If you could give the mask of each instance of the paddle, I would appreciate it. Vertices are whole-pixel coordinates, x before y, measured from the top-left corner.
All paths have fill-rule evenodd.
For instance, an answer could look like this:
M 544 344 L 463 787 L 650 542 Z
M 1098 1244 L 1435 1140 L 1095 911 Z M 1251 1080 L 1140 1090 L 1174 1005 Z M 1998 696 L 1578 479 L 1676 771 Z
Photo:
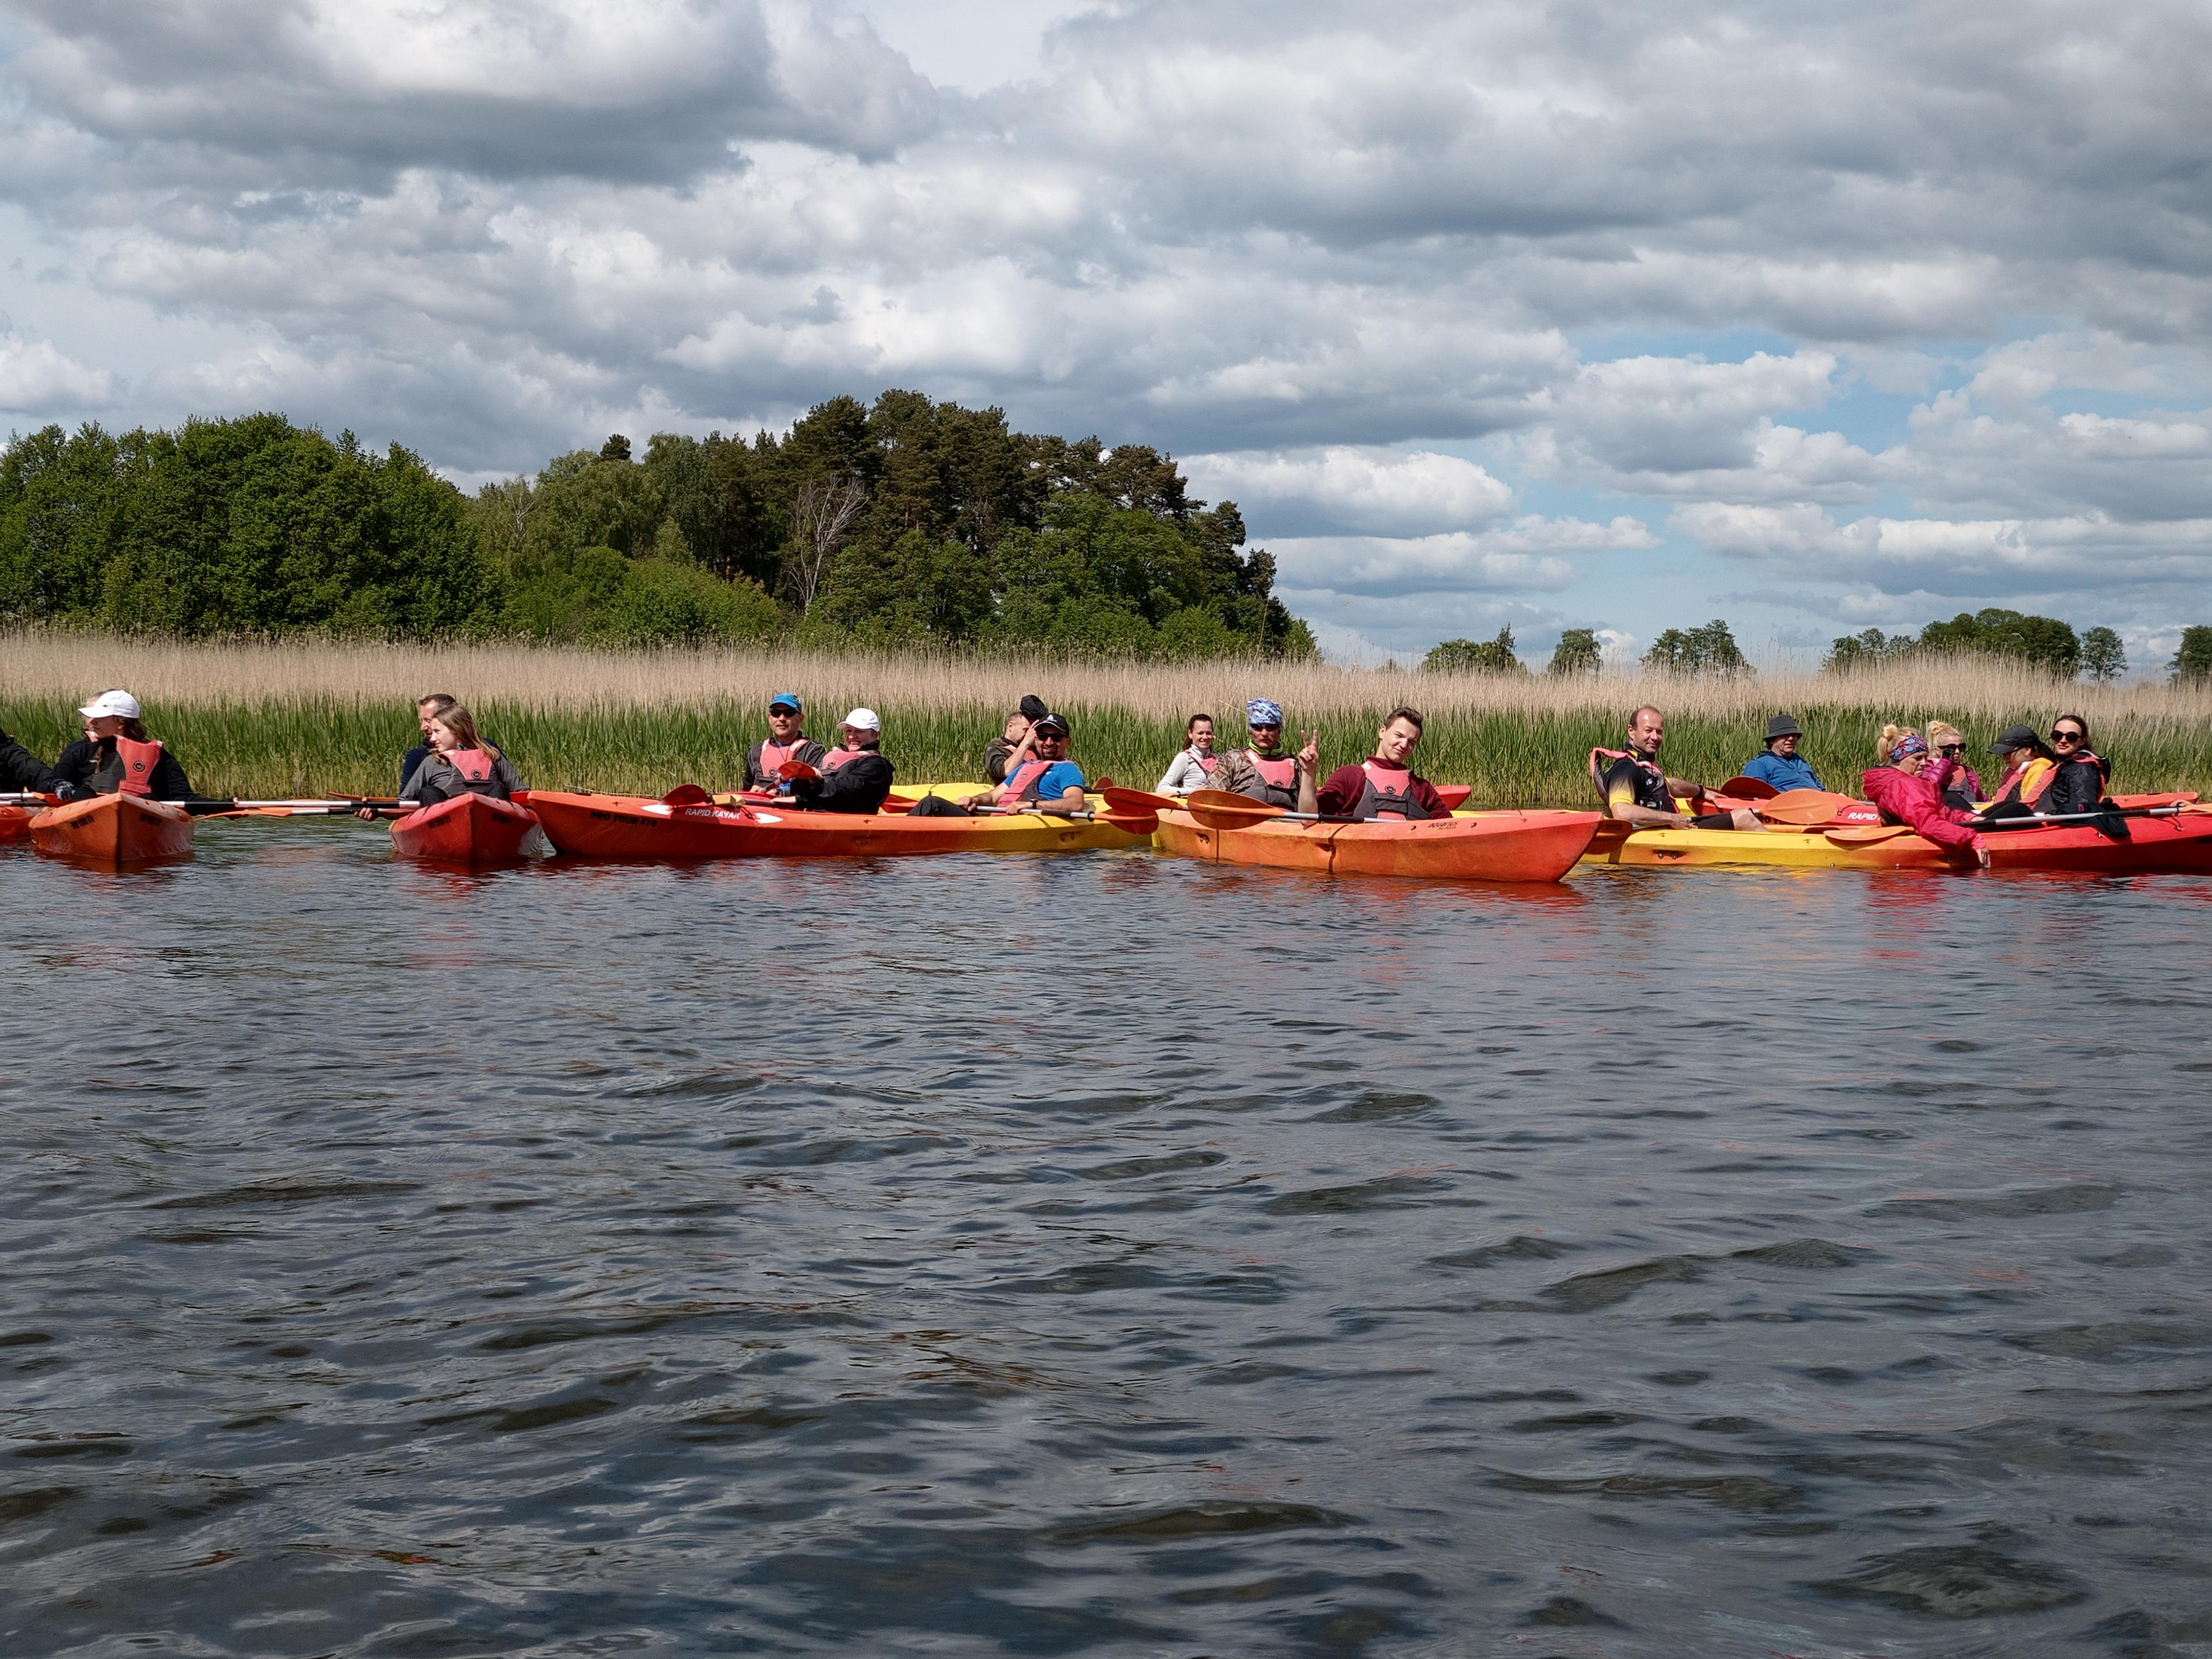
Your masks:
M 678 785 L 661 798 L 661 804 L 672 806 L 711 805 L 714 804 L 713 796 L 702 787 L 693 782 Z
M 1802 827 L 1826 824 L 1848 808 L 1858 804 L 1854 798 L 1836 793 L 1809 789 L 1785 791 L 1761 800 L 1755 809 L 1763 820 Z
M 1111 809 L 1135 813 L 1148 812 L 1156 815 L 1160 810 L 1179 810 L 1185 803 L 1174 798 L 1131 788 L 1114 787 L 1102 780 L 1101 792 Z
M 1774 799 L 1781 793 L 1765 781 L 1739 775 L 1718 787 L 1715 793 L 1743 799 L 1765 800 Z
M 1200 825 L 1218 830 L 1249 827 L 1272 820 L 1348 824 L 1360 821 L 1353 817 L 1297 813 L 1254 800 L 1232 792 L 1204 790 L 1192 792 L 1183 807 Z
M 2111 817 L 2170 817 L 2187 813 L 2200 814 L 2212 809 L 2178 803 L 2172 806 L 2114 809 L 2104 811 L 2044 817 L 2027 815 L 2002 818 L 1969 826 L 1983 832 L 2042 828 L 2062 824 L 2091 823 Z M 1826 838 L 1838 845 L 1869 845 L 1916 833 L 1909 825 L 1886 825 L 1832 829 L 1826 831 Z

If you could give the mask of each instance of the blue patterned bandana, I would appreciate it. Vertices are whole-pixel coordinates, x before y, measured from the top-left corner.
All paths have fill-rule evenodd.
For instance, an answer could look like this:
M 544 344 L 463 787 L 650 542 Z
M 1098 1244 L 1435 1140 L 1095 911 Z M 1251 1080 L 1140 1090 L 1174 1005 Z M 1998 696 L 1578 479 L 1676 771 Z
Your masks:
M 1278 703 L 1266 698 L 1254 698 L 1248 702 L 1248 726 L 1255 727 L 1265 726 L 1281 726 L 1284 720 L 1283 710 Z
M 1909 733 L 1897 739 L 1890 752 L 1890 761 L 1893 764 L 1916 755 L 1925 755 L 1929 751 L 1927 743 L 1917 734 Z

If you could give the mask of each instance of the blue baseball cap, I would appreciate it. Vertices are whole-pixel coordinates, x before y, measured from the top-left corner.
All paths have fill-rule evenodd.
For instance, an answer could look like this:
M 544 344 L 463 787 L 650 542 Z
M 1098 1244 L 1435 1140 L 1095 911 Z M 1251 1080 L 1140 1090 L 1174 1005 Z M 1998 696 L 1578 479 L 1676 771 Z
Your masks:
M 772 696 L 767 706 L 772 710 L 781 707 L 787 707 L 794 712 L 803 712 L 803 705 L 796 694 L 787 692 L 778 692 Z
M 1284 720 L 1283 710 L 1278 703 L 1266 698 L 1254 698 L 1248 702 L 1248 726 L 1255 727 L 1266 726 L 1280 726 Z

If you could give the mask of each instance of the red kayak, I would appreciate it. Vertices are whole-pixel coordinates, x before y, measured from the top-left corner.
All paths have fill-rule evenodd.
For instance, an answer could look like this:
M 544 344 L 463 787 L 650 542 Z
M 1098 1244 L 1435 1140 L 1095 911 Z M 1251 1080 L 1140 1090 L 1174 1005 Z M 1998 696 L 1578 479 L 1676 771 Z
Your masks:
M 1139 847 L 1150 840 L 1150 825 L 1133 830 L 1103 817 L 1082 821 L 1030 812 L 971 817 L 842 814 L 781 806 L 720 805 L 704 798 L 689 802 L 538 790 L 532 800 L 554 846 L 563 854 L 612 859 L 688 860 L 763 857 L 881 857 L 976 852 L 1047 852 Z
M 0 807 L 0 845 L 21 841 L 27 837 L 29 823 L 33 815 L 30 809 L 11 805 Z
M 118 793 L 90 798 L 42 811 L 31 818 L 27 828 L 33 845 L 40 853 L 104 868 L 119 868 L 187 855 L 192 851 L 193 820 L 182 806 Z
M 471 792 L 416 811 L 392 823 L 391 830 L 395 850 L 404 855 L 453 864 L 483 864 L 513 860 L 521 856 L 522 843 L 540 820 L 527 806 Z

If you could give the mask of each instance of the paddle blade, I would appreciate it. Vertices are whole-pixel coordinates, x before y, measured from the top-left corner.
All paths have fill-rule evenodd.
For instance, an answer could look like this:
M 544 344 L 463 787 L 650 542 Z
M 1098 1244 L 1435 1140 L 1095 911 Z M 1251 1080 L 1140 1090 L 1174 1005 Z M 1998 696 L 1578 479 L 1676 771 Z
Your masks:
M 1432 786 L 1447 810 L 1455 812 L 1465 805 L 1472 792 L 1472 786 L 1458 784 L 1437 784 Z
M 1832 792 L 1807 789 L 1785 792 L 1760 802 L 1756 809 L 1762 818 L 1769 822 L 1805 827 L 1826 824 L 1859 804 L 1849 797 Z
M 703 788 L 696 784 L 686 783 L 676 787 L 661 798 L 662 804 L 672 806 L 699 805 L 712 805 L 714 799 Z
M 1866 845 L 1884 842 L 1916 833 L 1907 825 L 1868 825 L 1830 829 L 1825 832 L 1826 840 L 1839 846 Z
M 1101 791 L 1110 809 L 1117 811 L 1157 813 L 1159 810 L 1177 808 L 1182 804 L 1171 798 L 1144 791 L 1110 786 L 1102 780 Z
M 1205 828 L 1221 830 L 1250 827 L 1286 816 L 1283 809 L 1257 802 L 1231 792 L 1204 790 L 1194 792 L 1184 806 L 1194 821 Z
M 788 760 L 778 768 L 778 776 L 787 781 L 818 779 L 820 775 L 815 768 L 798 760 Z
M 1097 820 L 1124 832 L 1139 836 L 1150 836 L 1158 829 L 1158 813 L 1130 812 L 1110 809 L 1097 817 Z
M 1765 781 L 1739 775 L 1718 787 L 1717 793 L 1742 799 L 1762 801 L 1774 799 L 1781 793 Z

